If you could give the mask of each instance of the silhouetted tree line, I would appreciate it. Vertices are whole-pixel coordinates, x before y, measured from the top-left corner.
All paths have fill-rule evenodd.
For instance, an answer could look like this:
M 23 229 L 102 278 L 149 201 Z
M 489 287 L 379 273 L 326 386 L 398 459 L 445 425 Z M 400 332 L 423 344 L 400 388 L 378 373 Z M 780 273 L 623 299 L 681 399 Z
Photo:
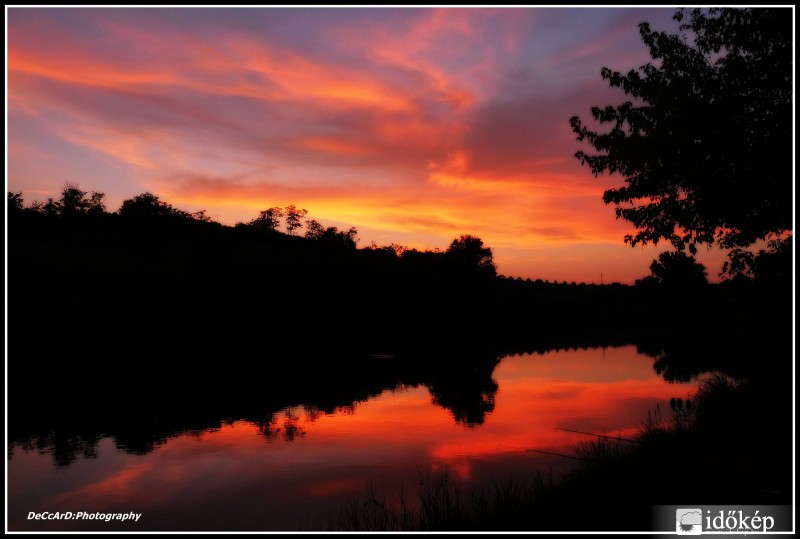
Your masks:
M 51 197 L 44 203 L 34 200 L 26 207 L 21 193 L 8 192 L 8 203 L 9 213 L 12 218 L 24 215 L 68 219 L 99 217 L 113 215 L 106 211 L 104 193 L 95 191 L 89 192 L 84 191 L 74 184 L 67 182 L 62 190 L 61 197 L 57 200 Z M 189 212 L 176 208 L 151 193 L 147 192 L 128 199 L 124 200 L 116 215 L 127 218 L 169 218 L 211 222 L 205 211 Z
M 292 344 L 285 337 L 301 329 L 314 337 L 303 346 L 319 348 L 350 346 L 356 334 L 361 351 L 415 352 L 440 342 L 467 347 L 486 341 L 518 345 L 575 334 L 598 340 L 633 340 L 644 334 L 670 336 L 670 323 L 680 317 L 687 326 L 718 334 L 750 326 L 747 332 L 776 321 L 791 320 L 791 306 L 783 286 L 772 286 L 766 269 L 753 280 L 746 277 L 708 286 L 704 267 L 682 254 L 662 254 L 651 267 L 652 276 L 638 281 L 639 286 L 574 284 L 497 277 L 492 250 L 476 237 L 462 234 L 444 250 L 418 250 L 395 244 L 357 248 L 357 230 L 326 227 L 312 218 L 304 224 L 305 235 L 278 232 L 284 208 L 264 209 L 252 222 L 231 227 L 215 223 L 203 212 L 186 212 L 148 192 L 125 200 L 116 213 L 105 211 L 102 193 L 88 193 L 68 183 L 60 199 L 26 206 L 21 194 L 9 193 L 9 302 L 11 343 L 48 338 L 51 331 L 69 342 L 86 326 L 109 336 L 110 343 L 123 341 L 136 334 L 155 340 L 201 337 L 224 349 L 226 335 L 236 335 L 250 344 L 257 334 L 270 340 L 270 348 L 283 351 Z
M 165 227 L 176 224 L 204 223 L 218 227 L 228 228 L 212 220 L 205 210 L 190 212 L 175 207 L 152 193 L 146 192 L 124 200 L 118 211 L 111 213 L 106 210 L 104 192 L 88 192 L 71 183 L 65 183 L 60 199 L 48 198 L 45 203 L 35 200 L 26 206 L 21 193 L 8 192 L 8 209 L 11 222 L 34 218 L 58 219 L 92 225 L 114 218 Z M 483 279 L 497 276 L 497 267 L 493 260 L 492 249 L 484 245 L 481 239 L 470 235 L 463 235 L 452 241 L 446 251 L 434 250 L 421 251 L 400 245 L 378 246 L 373 243 L 367 250 L 387 260 L 401 260 L 403 264 L 423 272 L 438 272 L 447 271 L 461 279 Z M 358 231 L 354 226 L 345 231 L 333 226 L 326 227 L 315 219 L 301 221 L 309 212 L 291 204 L 285 208 L 273 207 L 259 212 L 258 216 L 247 223 L 237 222 L 233 228 L 243 234 L 285 234 L 279 230 L 283 218 L 287 236 L 296 236 L 297 231 L 305 227 L 304 238 L 328 247 L 356 251 L 358 240 Z M 738 281 L 753 279 L 763 282 L 788 282 L 791 276 L 791 251 L 792 237 L 769 241 L 767 248 L 754 253 L 740 248 L 725 266 L 724 272 Z M 707 270 L 691 256 L 679 251 L 662 253 L 650 266 L 652 274 L 636 281 L 637 285 L 661 285 L 683 293 L 691 293 L 696 287 L 707 284 Z
M 487 334 L 507 342 L 532 340 L 528 335 L 558 335 L 573 331 L 600 336 L 657 332 L 676 315 L 694 320 L 694 326 L 723 325 L 733 312 L 741 312 L 741 323 L 791 316 L 777 308 L 765 317 L 762 306 L 782 294 L 782 286 L 764 294 L 764 284 L 785 283 L 792 254 L 783 248 L 781 264 L 770 254 L 762 254 L 755 280 L 745 277 L 709 287 L 704 267 L 683 253 L 663 253 L 651 266 L 652 275 L 636 282 L 638 286 L 573 284 L 498 278 L 492 250 L 475 236 L 461 235 L 444 250 L 418 250 L 395 244 L 357 248 L 357 230 L 326 227 L 313 218 L 302 224 L 306 234 L 298 234 L 299 216 L 309 213 L 294 206 L 264 209 L 254 220 L 231 227 L 212 221 L 204 211 L 190 212 L 176 208 L 149 192 L 126 199 L 116 213 L 106 211 L 103 195 L 66 184 L 59 199 L 26 206 L 20 193 L 9 193 L 9 305 L 17 323 L 61 329 L 81 320 L 118 333 L 126 323 L 138 327 L 149 323 L 157 333 L 162 323 L 192 334 L 202 328 L 239 333 L 291 331 L 306 316 L 318 346 L 347 339 L 348 332 L 359 331 L 365 348 L 388 341 L 395 347 L 434 342 L 447 333 L 469 340 Z M 285 234 L 278 230 L 285 215 L 291 215 Z M 320 314 L 328 310 L 335 314 L 333 320 Z M 178 309 L 180 318 L 169 315 Z
M 25 217 L 71 220 L 80 219 L 85 223 L 92 224 L 104 219 L 117 218 L 127 221 L 147 222 L 165 227 L 172 223 L 206 223 L 222 227 L 208 216 L 205 210 L 190 212 L 177 208 L 152 193 L 146 192 L 124 200 L 116 212 L 111 213 L 106 210 L 104 193 L 83 191 L 77 185 L 66 183 L 58 200 L 51 198 L 45 203 L 34 201 L 26 206 L 21 193 L 8 192 L 8 204 L 10 216 L 13 222 Z M 446 251 L 420 251 L 395 245 L 380 248 L 374 245 L 368 249 L 380 255 L 403 260 L 405 265 L 428 271 L 449 271 L 461 278 L 484 278 L 497 276 L 491 248 L 485 246 L 479 238 L 469 235 L 463 235 L 454 239 Z M 284 234 L 280 229 L 282 219 L 286 235 L 297 236 L 298 231 L 305 228 L 304 238 L 323 246 L 355 251 L 358 243 L 358 231 L 355 226 L 342 231 L 335 226 L 325 226 L 315 219 L 303 220 L 309 211 L 290 205 L 284 208 L 273 207 L 259 212 L 258 216 L 248 222 L 237 222 L 232 229 L 243 234 Z
M 278 232 L 281 217 L 285 219 L 285 224 L 286 232 L 290 235 L 294 235 L 295 231 L 303 227 L 302 218 L 306 216 L 308 212 L 306 209 L 298 209 L 295 205 L 290 205 L 285 208 L 273 207 L 259 212 L 259 216 L 247 223 L 239 222 L 235 224 L 235 228 L 249 228 L 262 231 L 273 232 Z

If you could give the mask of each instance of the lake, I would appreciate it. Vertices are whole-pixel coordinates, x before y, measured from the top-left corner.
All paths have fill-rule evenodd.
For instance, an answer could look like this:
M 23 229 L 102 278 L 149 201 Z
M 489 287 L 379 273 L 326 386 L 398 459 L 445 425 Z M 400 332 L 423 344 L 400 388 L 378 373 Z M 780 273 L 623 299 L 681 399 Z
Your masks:
M 149 451 L 135 450 L 116 437 L 101 435 L 71 462 L 59 462 L 48 443 L 17 442 L 10 445 L 8 459 L 8 525 L 10 530 L 251 530 L 255 531 L 325 529 L 337 522 L 342 510 L 370 488 L 413 506 L 421 483 L 443 472 L 467 485 L 484 481 L 533 478 L 536 473 L 558 476 L 575 464 L 569 457 L 579 443 L 598 438 L 568 430 L 631 438 L 658 408 L 665 420 L 671 419 L 670 398 L 691 398 L 698 383 L 668 383 L 653 370 L 653 358 L 639 353 L 634 346 L 612 348 L 572 349 L 501 357 L 483 388 L 467 402 L 456 386 L 442 390 L 423 384 L 399 384 L 349 406 L 323 411 L 307 403 L 264 413 L 262 420 L 228 418 L 213 428 L 185 430 L 157 440 Z M 142 513 L 138 522 L 82 520 L 27 520 L 29 512 Z M 393 362 L 393 357 L 374 357 L 375 362 Z

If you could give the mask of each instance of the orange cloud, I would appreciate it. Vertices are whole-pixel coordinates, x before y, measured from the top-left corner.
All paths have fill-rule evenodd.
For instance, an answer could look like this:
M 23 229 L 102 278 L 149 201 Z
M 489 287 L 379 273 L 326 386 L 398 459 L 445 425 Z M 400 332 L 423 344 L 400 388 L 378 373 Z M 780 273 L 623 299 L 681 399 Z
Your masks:
M 295 141 L 298 146 L 316 151 L 338 155 L 355 156 L 372 154 L 374 151 L 374 147 L 362 143 L 352 142 L 334 138 L 315 137 L 313 138 L 302 138 Z

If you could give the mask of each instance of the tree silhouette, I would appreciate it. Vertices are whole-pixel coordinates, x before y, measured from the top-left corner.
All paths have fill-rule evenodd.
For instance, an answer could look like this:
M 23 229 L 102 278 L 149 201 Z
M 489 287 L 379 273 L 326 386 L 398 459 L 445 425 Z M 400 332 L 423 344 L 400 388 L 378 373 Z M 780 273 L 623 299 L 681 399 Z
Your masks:
M 50 196 L 45 204 L 42 207 L 43 214 L 49 217 L 58 217 L 61 213 L 61 203 Z
M 87 209 L 87 213 L 94 215 L 101 215 L 106 213 L 105 202 L 105 194 L 100 192 L 92 192 L 89 200 L 89 204 Z
M 306 222 L 306 230 L 305 237 L 309 239 L 320 239 L 324 233 L 325 229 L 323 225 L 314 219 L 312 219 Z
M 209 223 L 213 222 L 211 218 L 207 216 L 205 210 L 201 210 L 194 212 L 190 212 L 173 207 L 170 203 L 160 200 L 159 197 L 149 192 L 145 192 L 132 198 L 124 200 L 120 208 L 117 213 L 122 217 L 139 219 L 168 218 L 178 221 L 197 221 Z M 102 202 L 103 193 L 93 193 L 92 200 L 95 200 L 95 195 L 99 195 L 100 202 Z
M 22 212 L 24 209 L 24 200 L 21 192 L 15 193 L 9 191 L 7 194 L 7 205 L 9 213 Z
M 632 99 L 617 106 L 592 107 L 591 114 L 596 123 L 612 125 L 606 133 L 592 130 L 576 116 L 569 121 L 579 141 L 586 141 L 598 152 L 592 155 L 580 150 L 574 155 L 596 175 L 606 172 L 622 174 L 626 186 L 604 192 L 604 202 L 616 204 L 616 216 L 632 222 L 639 230 L 624 240 L 632 245 L 668 240 L 678 249 L 696 253 L 696 244 L 717 244 L 724 248 L 748 247 L 757 241 L 780 235 L 792 228 L 792 53 L 792 11 L 788 9 L 713 9 L 677 10 L 673 18 L 680 24 L 681 35 L 652 31 L 647 23 L 640 24 L 640 34 L 654 61 L 624 75 L 605 67 L 600 74 L 611 86 L 620 88 Z
M 87 198 L 87 192 L 83 191 L 76 185 L 66 182 L 62 191 L 62 195 L 60 201 L 60 208 L 62 216 L 67 217 L 85 213 L 89 208 L 91 204 L 90 199 Z
M 351 227 L 348 231 L 339 231 L 338 227 L 333 226 L 327 228 L 317 221 L 313 219 L 306 222 L 306 229 L 305 238 L 315 240 L 330 246 L 337 247 L 343 247 L 347 249 L 356 249 L 358 231 L 355 227 Z
M 124 200 L 118 212 L 120 216 L 131 217 L 163 217 L 177 215 L 183 212 L 174 208 L 170 204 L 160 200 L 158 196 L 148 192 L 146 192 L 129 199 Z
M 485 247 L 481 239 L 470 235 L 463 235 L 452 241 L 445 254 L 445 258 L 454 266 L 460 269 L 473 270 L 481 274 L 489 276 L 496 276 L 496 266 L 493 260 L 493 253 L 491 248 Z
M 278 207 L 273 207 L 266 210 L 260 211 L 258 217 L 250 221 L 249 225 L 259 230 L 272 231 L 276 231 L 280 223 L 280 220 L 283 216 L 283 210 Z
M 689 289 L 707 284 L 707 272 L 705 267 L 690 256 L 681 251 L 668 251 L 660 254 L 656 260 L 650 265 L 651 275 L 641 280 L 637 280 L 637 284 L 659 283 L 672 288 Z
M 357 236 L 358 232 L 356 228 L 352 227 L 347 231 L 339 231 L 337 227 L 327 227 L 322 233 L 319 239 L 323 242 L 330 245 L 340 247 L 347 249 L 356 249 L 357 243 Z
M 294 235 L 294 231 L 303 227 L 302 219 L 308 212 L 304 209 L 298 209 L 293 205 L 285 207 L 284 211 L 285 223 L 287 231 L 289 235 Z
M 65 182 L 61 197 L 57 200 L 51 197 L 44 204 L 37 201 L 32 202 L 26 209 L 24 205 L 24 200 L 21 193 L 8 192 L 8 207 L 10 212 L 36 214 L 69 219 L 79 216 L 86 215 L 97 216 L 106 214 L 104 193 L 94 191 L 89 194 L 70 182 Z

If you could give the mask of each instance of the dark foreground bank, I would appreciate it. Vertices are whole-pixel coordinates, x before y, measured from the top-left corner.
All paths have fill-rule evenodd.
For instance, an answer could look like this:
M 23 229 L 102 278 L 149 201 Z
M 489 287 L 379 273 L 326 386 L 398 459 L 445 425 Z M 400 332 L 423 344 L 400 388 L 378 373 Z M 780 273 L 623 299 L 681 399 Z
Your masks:
M 381 494 L 379 487 L 368 485 L 363 495 L 342 509 L 338 522 L 328 523 L 331 530 L 364 531 L 654 531 L 653 508 L 658 505 L 788 505 L 792 504 L 791 392 L 777 392 L 778 382 L 768 386 L 751 379 L 736 382 L 722 374 L 714 374 L 702 384 L 690 410 L 656 410 L 633 442 L 602 439 L 579 446 L 570 457 L 577 465 L 563 478 L 543 476 L 499 480 L 477 485 L 463 485 L 447 473 L 421 478 L 417 504 L 391 498 Z

